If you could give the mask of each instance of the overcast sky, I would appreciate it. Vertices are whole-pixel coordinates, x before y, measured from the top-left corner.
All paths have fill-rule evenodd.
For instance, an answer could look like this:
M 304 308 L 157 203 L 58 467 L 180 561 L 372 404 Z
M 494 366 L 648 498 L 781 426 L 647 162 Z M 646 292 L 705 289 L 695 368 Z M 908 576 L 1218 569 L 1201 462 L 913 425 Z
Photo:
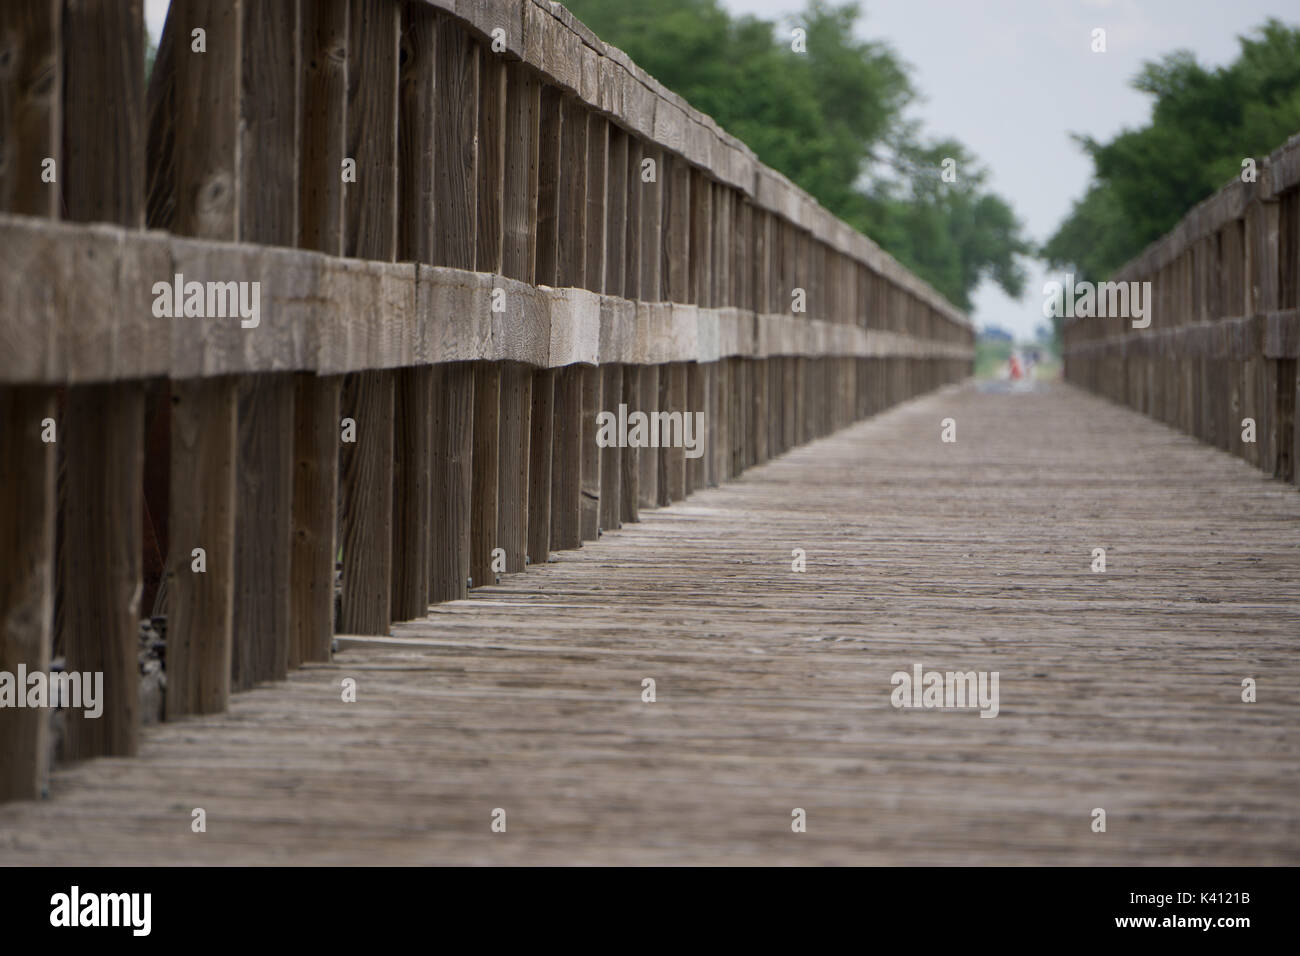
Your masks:
M 1151 99 L 1128 86 L 1143 62 L 1180 48 L 1191 50 L 1202 64 L 1224 65 L 1237 57 L 1237 35 L 1251 32 L 1271 15 L 1291 24 L 1300 22 L 1298 0 L 862 0 L 865 16 L 859 27 L 862 38 L 887 41 L 913 69 L 913 83 L 925 99 L 911 111 L 930 134 L 952 136 L 966 144 L 990 170 L 990 186 L 1009 201 L 1035 241 L 1046 240 L 1086 188 L 1092 165 L 1068 136 L 1072 131 L 1107 140 L 1125 126 L 1141 125 L 1149 119 Z M 1033 263 L 1023 300 L 1017 303 L 986 282 L 975 297 L 974 317 L 979 325 L 996 324 L 1028 336 L 1042 320 L 1043 270 Z M 733 14 L 752 13 L 771 20 L 802 9 L 804 0 L 721 0 Z M 1107 53 L 1091 53 L 1091 33 L 1097 26 L 1106 29 Z
M 1106 140 L 1125 126 L 1143 124 L 1149 117 L 1150 99 L 1128 86 L 1143 62 L 1179 48 L 1190 49 L 1203 64 L 1223 65 L 1236 57 L 1238 34 L 1250 32 L 1272 15 L 1290 23 L 1300 22 L 1297 0 L 863 0 L 865 17 L 859 28 L 865 38 L 887 41 L 913 69 L 913 83 L 924 99 L 911 110 L 931 135 L 953 136 L 967 145 L 990 170 L 991 187 L 1010 201 L 1034 241 L 1046 240 L 1086 187 L 1091 167 L 1068 135 L 1073 131 Z M 1032 262 L 1024 298 L 1017 303 L 987 282 L 975 295 L 974 317 L 979 325 L 998 324 L 1026 337 L 1040 324 L 1044 270 Z M 803 0 L 720 0 L 733 14 L 752 13 L 773 21 L 803 8 Z M 153 36 L 159 35 L 169 0 L 146 0 L 146 17 Z M 1097 26 L 1106 30 L 1107 52 L 1091 53 L 1091 33 Z

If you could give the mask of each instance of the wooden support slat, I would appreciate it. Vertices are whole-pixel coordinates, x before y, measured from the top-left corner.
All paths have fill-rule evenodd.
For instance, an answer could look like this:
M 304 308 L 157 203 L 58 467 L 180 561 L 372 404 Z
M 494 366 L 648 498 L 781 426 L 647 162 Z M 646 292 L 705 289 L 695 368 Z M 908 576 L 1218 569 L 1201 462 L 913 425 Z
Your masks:
M 301 4 L 301 152 L 299 241 L 302 247 L 336 255 L 343 253 L 343 201 L 342 164 L 347 148 L 348 33 L 349 25 L 348 0 L 317 0 Z
M 483 56 L 480 68 L 480 90 L 478 102 L 478 196 L 475 269 L 481 272 L 501 273 L 504 250 L 504 228 L 506 129 L 506 62 L 497 56 L 488 54 Z
M 652 508 L 659 506 L 659 460 L 660 450 L 656 447 L 642 447 L 639 452 L 639 490 L 638 501 L 640 507 Z M 640 388 L 637 408 L 649 418 L 659 409 L 660 379 L 665 373 L 665 366 L 651 365 L 642 367 L 639 374 Z
M 29 672 L 48 672 L 52 645 L 54 579 L 55 467 L 55 443 L 42 440 L 42 433 L 57 415 L 54 389 L 0 387 L 0 486 L 6 490 L 0 498 L 0 545 L 6 558 L 0 562 L 0 670 L 16 675 L 21 665 Z M 0 802 L 13 799 L 33 799 L 41 795 L 48 769 L 49 751 L 49 713 L 41 708 L 18 708 L 7 711 L 0 723 Z
M 688 302 L 691 298 L 690 278 L 691 200 L 691 168 L 684 160 L 666 156 L 664 160 L 662 243 L 663 264 L 662 269 L 664 299 L 675 302 Z
M 439 107 L 436 111 L 435 162 L 435 192 L 438 224 L 435 231 L 435 265 L 471 269 L 475 267 L 475 235 L 478 216 L 478 161 L 477 136 L 480 54 L 480 47 L 454 20 L 439 16 L 436 59 L 436 87 Z
M 432 482 L 431 547 L 429 600 L 434 603 L 465 597 L 470 570 L 470 531 L 474 402 L 473 363 L 448 363 L 432 366 L 433 389 L 431 424 Z
M 265 680 L 281 680 L 287 675 L 290 639 L 294 406 L 294 385 L 291 374 L 283 373 L 240 377 L 237 386 L 238 437 L 236 482 L 235 585 L 232 656 L 232 690 L 243 690 Z
M 562 126 L 565 111 L 563 107 L 564 99 L 559 90 L 551 86 L 542 86 L 539 96 L 538 151 L 538 194 L 535 281 L 539 284 L 558 286 L 558 265 L 560 242 L 561 205 L 563 200 L 564 160 Z
M 685 458 L 684 449 L 680 443 L 668 444 L 671 439 L 678 436 L 668 434 L 669 428 L 665 425 L 660 432 L 658 495 L 659 505 L 666 505 L 685 498 Z M 662 367 L 659 382 L 659 408 L 682 417 L 682 425 L 684 430 L 687 394 L 686 373 L 685 363 L 675 362 Z
M 661 231 L 663 219 L 663 152 L 657 148 L 646 144 L 642 153 L 642 162 L 644 173 L 639 174 L 636 181 L 640 188 L 639 203 L 640 234 L 638 244 L 638 256 L 640 263 L 640 270 L 637 296 L 640 301 L 652 302 L 662 300 L 661 279 Z M 646 182 L 644 178 L 653 172 L 653 181 Z M 645 160 L 650 160 L 650 165 L 646 167 Z
M 694 412 L 705 412 L 704 432 L 695 436 L 701 444 L 699 457 L 685 459 L 685 479 L 684 494 L 687 495 L 706 486 L 707 478 L 708 432 L 709 425 L 705 392 L 706 384 L 704 366 L 695 362 L 685 363 L 685 370 L 687 378 L 686 389 L 686 414 L 694 416 Z
M 395 373 L 395 402 L 393 492 L 393 570 L 391 590 L 391 615 L 394 620 L 410 620 L 426 616 L 429 600 L 432 493 L 431 411 L 433 400 L 433 372 L 429 365 L 399 369 Z
M 62 0 L 11 0 L 0 5 L 0 211 L 57 218 L 60 207 L 59 183 L 42 183 L 43 163 L 48 158 L 54 159 L 59 181 L 64 179 L 60 131 L 64 65 L 61 54 Z M 76 71 L 73 79 L 86 74 Z
M 501 382 L 501 365 L 494 363 L 480 362 L 474 364 L 474 392 L 471 513 L 470 522 L 470 577 L 475 588 L 495 583 L 495 574 L 492 569 L 492 552 L 498 545 L 499 460 L 500 456 L 499 430 Z
M 718 414 L 717 399 L 719 362 L 715 361 L 701 366 L 703 401 L 702 407 L 705 412 L 706 430 L 706 442 L 704 460 L 704 479 L 706 484 L 711 487 L 718 485 L 720 480 L 719 476 L 717 446 L 718 442 Z
M 172 382 L 170 450 L 167 663 L 167 716 L 224 711 L 230 692 L 235 578 L 235 500 L 237 452 L 237 380 L 225 378 Z M 240 208 L 239 115 L 242 83 L 241 4 L 199 0 L 174 0 L 168 16 L 168 27 L 179 38 L 173 47 L 174 83 L 171 96 L 175 205 L 170 228 L 177 234 L 210 239 L 237 240 Z M 206 54 L 194 53 L 184 41 L 197 26 L 205 30 Z M 202 548 L 206 571 L 195 571 L 195 549 Z
M 565 98 L 562 107 L 561 138 L 561 167 L 556 282 L 561 287 L 583 287 L 585 280 L 585 260 L 587 248 L 586 221 L 587 132 L 588 128 L 586 112 L 574 98 Z
M 553 437 L 552 476 L 551 548 L 556 551 L 581 547 L 582 536 L 583 389 L 584 371 L 582 366 L 572 365 L 558 369 L 555 388 L 555 421 Z
M 66 710 L 63 755 L 69 759 L 136 753 L 140 721 L 138 641 L 142 571 L 144 392 L 140 383 L 72 387 L 68 392 L 62 418 L 61 539 L 58 574 L 60 645 L 68 672 L 103 674 L 102 714 L 92 720 L 79 707 Z M 132 1 L 114 5 L 68 6 L 63 21 L 63 92 L 62 169 L 65 218 L 76 221 L 102 221 L 137 229 L 144 223 L 144 79 L 138 65 L 143 55 L 143 24 L 141 3 Z M 91 269 L 75 293 L 93 307 L 94 298 L 111 299 L 115 289 L 96 286 Z M 129 349 L 129 342 L 117 341 L 111 347 Z M 121 38 L 106 45 L 105 37 Z
M 639 522 L 640 448 L 630 445 L 622 450 L 621 466 L 620 517 L 623 522 Z M 628 365 L 623 368 L 622 402 L 627 405 L 629 414 L 640 407 L 640 377 L 643 370 L 641 366 Z
M 254 375 L 242 377 L 237 385 L 238 423 L 234 629 L 232 652 L 232 690 L 242 690 L 260 681 L 284 679 L 290 659 L 293 455 L 295 389 L 290 375 Z M 298 238 L 299 101 L 298 90 L 300 40 L 297 2 L 280 0 L 242 0 L 240 154 L 239 235 L 243 241 L 292 246 Z
M 342 415 L 355 421 L 357 441 L 342 445 L 340 464 L 340 540 L 343 560 L 342 605 L 339 628 L 344 633 L 387 634 L 390 627 L 393 549 L 393 435 L 395 376 L 391 371 L 365 371 L 346 376 L 342 392 Z M 395 260 L 397 249 L 397 173 L 399 84 L 400 6 L 384 0 L 352 0 L 350 7 L 348 63 L 347 154 L 356 161 L 356 183 L 346 183 L 344 195 L 344 255 L 384 261 Z
M 584 287 L 599 294 L 605 292 L 606 216 L 609 122 L 603 117 L 593 112 L 588 114 L 586 198 L 586 219 L 585 230 L 586 248 L 584 266 Z
M 619 127 L 611 125 L 609 131 L 606 214 L 607 218 L 606 243 L 605 293 L 622 297 L 624 293 L 627 266 L 625 252 L 628 190 L 627 185 L 628 155 L 628 135 Z
M 713 191 L 706 176 L 696 169 L 690 172 L 690 250 L 689 263 L 690 301 L 703 306 L 711 305 L 712 207 Z
M 341 398 L 342 414 L 355 427 L 355 441 L 341 443 L 339 474 L 339 536 L 343 565 L 342 600 L 338 631 L 343 634 L 388 634 L 391 621 L 393 446 L 394 424 L 394 376 L 391 372 L 369 371 L 345 375 Z
M 506 108 L 506 146 L 504 188 L 504 226 L 502 271 L 506 276 L 530 283 L 535 281 L 535 267 L 537 254 L 539 171 L 541 145 L 539 139 L 540 85 L 536 77 L 520 63 L 510 63 L 507 68 Z
M 512 362 L 503 364 L 500 374 L 499 473 L 497 547 L 504 549 L 506 561 L 505 571 L 514 573 L 524 570 L 528 548 L 530 453 L 533 372 L 528 366 Z
M 436 63 L 437 19 L 431 7 L 415 0 L 406 0 L 402 6 L 399 76 L 398 170 L 399 203 L 397 256 L 399 260 L 435 264 L 435 246 L 438 221 L 435 213 L 436 120 L 441 108 L 436 96 Z
M 330 660 L 335 621 L 334 582 L 338 551 L 339 471 L 343 376 L 297 375 L 294 398 L 291 589 L 289 665 Z M 348 0 L 321 0 L 300 4 L 300 105 L 299 244 L 304 248 L 335 255 L 342 254 L 344 245 L 342 164 L 347 141 Z
M 543 564 L 548 562 L 551 548 L 552 460 L 555 418 L 556 369 L 539 369 L 532 372 L 528 498 L 527 553 L 532 564 Z
M 235 512 L 235 464 L 237 456 L 237 408 L 235 379 L 228 377 L 172 382 L 171 489 L 169 518 L 167 672 L 167 719 L 189 714 L 220 712 L 226 708 L 231 680 Z
M 582 366 L 582 422 L 580 459 L 581 481 L 581 508 L 580 523 L 582 540 L 591 540 L 599 537 L 601 510 L 600 500 L 602 488 L 601 473 L 602 453 L 596 442 L 598 413 L 602 409 L 603 387 L 603 374 L 601 368 L 594 366 Z
M 427 613 L 432 575 L 433 529 L 433 370 L 427 366 L 402 368 L 395 373 L 395 397 L 391 614 L 396 621 L 423 618 Z M 399 200 L 397 259 L 433 264 L 437 218 L 435 207 L 435 117 L 439 108 L 435 98 L 437 22 L 433 11 L 423 4 L 405 2 L 401 9 L 397 151 Z
M 615 530 L 621 525 L 622 449 L 616 443 L 600 450 L 600 473 L 601 477 L 600 504 L 600 528 L 607 530 Z M 601 410 L 617 414 L 623 391 L 623 365 L 612 363 L 600 368 L 603 375 Z
M 337 553 L 336 524 L 338 509 L 338 468 L 340 437 L 341 376 L 320 377 L 310 373 L 296 375 L 293 444 L 294 466 L 292 499 L 291 624 L 293 637 L 290 643 L 289 660 L 291 668 L 305 662 L 329 662 L 334 628 L 334 577 Z
M 626 187 L 624 241 L 625 270 L 622 286 L 622 295 L 630 300 L 639 298 L 641 264 L 640 260 L 641 238 L 641 203 L 642 195 L 641 164 L 643 153 L 641 140 L 629 135 L 627 144 Z

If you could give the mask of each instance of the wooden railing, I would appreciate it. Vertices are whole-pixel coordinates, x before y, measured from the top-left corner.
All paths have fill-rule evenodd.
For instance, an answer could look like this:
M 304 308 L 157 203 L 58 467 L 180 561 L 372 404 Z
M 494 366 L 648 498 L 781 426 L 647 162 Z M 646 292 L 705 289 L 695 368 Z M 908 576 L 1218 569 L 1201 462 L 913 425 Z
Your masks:
M 1246 165 L 1244 175 L 1192 209 L 1177 226 L 1113 276 L 1111 282 L 1151 282 L 1150 312 L 1136 324 L 1128 316 L 1067 320 L 1064 330 L 1065 372 L 1067 379 L 1132 407 L 1243 458 L 1272 476 L 1296 483 L 1300 443 L 1296 405 L 1300 348 L 1300 135 L 1296 135 L 1256 167 L 1253 181 Z
M 165 615 L 166 717 L 223 710 L 231 692 L 329 657 L 333 633 L 387 634 L 391 625 L 566 548 L 898 401 L 970 374 L 973 331 L 950 304 L 585 28 L 560 5 L 531 0 L 408 2 L 377 0 L 174 0 L 146 92 L 141 0 L 8 0 L 0 10 L 0 164 L 0 544 L 0 672 L 47 670 L 54 655 L 69 672 L 104 672 L 104 713 L 97 721 L 67 709 L 62 756 L 133 753 L 141 721 L 138 619 Z M 597 445 L 596 415 L 618 408 L 705 412 L 705 452 Z M 0 710 L 0 798 L 38 794 L 50 753 L 48 711 Z M 335 570 L 341 551 L 341 603 L 335 620 Z

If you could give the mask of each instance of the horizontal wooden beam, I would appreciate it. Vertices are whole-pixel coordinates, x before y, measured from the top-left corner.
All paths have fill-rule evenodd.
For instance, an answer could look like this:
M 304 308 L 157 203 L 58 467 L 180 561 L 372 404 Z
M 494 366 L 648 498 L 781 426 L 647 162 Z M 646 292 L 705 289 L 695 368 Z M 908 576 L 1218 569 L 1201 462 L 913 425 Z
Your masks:
M 0 287 L 0 351 L 10 357 L 0 370 L 0 382 L 11 384 L 62 384 L 169 376 L 177 379 L 278 371 L 313 371 L 323 375 L 459 361 L 515 361 L 539 368 L 576 364 L 651 364 L 779 355 L 970 357 L 971 349 L 964 337 L 939 342 L 792 315 L 762 315 L 735 308 L 708 309 L 686 304 L 636 302 L 579 289 L 535 286 L 500 275 L 424 265 L 342 258 L 302 249 L 193 239 L 103 225 L 78 225 L 24 216 L 0 215 L 0 268 L 14 280 Z M 71 294 L 89 283 L 97 294 Z

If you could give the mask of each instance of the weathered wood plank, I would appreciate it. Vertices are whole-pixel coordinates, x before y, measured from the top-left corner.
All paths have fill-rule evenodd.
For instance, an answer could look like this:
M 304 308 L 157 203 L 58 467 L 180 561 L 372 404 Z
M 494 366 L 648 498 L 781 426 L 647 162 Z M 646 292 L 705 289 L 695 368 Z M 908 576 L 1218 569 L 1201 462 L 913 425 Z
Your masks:
M 20 667 L 45 673 L 50 668 L 55 577 L 54 536 L 56 505 L 55 475 L 56 443 L 44 441 L 42 436 L 55 421 L 56 405 L 54 389 L 0 387 L 0 485 L 6 492 L 0 499 L 0 545 L 7 557 L 0 565 L 0 671 L 16 675 Z M 21 708 L 7 712 L 0 726 L 0 801 L 35 798 L 41 795 L 49 768 L 49 714 L 41 709 Z
M 562 550 L 580 548 L 583 538 L 582 516 L 584 407 L 583 400 L 584 371 L 582 366 L 572 365 L 557 370 L 554 401 L 555 415 L 552 458 L 551 550 Z
M 342 376 L 295 375 L 293 458 L 291 587 L 289 667 L 329 660 L 334 626 L 334 578 L 337 554 L 338 468 L 341 427 L 340 407 Z
M 496 545 L 505 551 L 505 570 L 512 573 L 523 571 L 528 553 L 528 540 L 531 460 L 530 453 L 533 371 L 521 363 L 507 362 L 502 365 L 500 373 L 499 450 L 498 505 Z
M 594 366 L 583 366 L 581 370 L 582 382 L 582 419 L 580 460 L 581 482 L 581 505 L 580 524 L 582 541 L 596 539 L 600 533 L 602 479 L 601 478 L 602 451 L 597 444 L 597 416 L 602 408 L 603 388 L 603 373 L 601 368 Z
M 439 16 L 436 58 L 436 89 L 440 108 L 436 113 L 435 160 L 437 224 L 435 234 L 435 265 L 474 269 L 478 190 L 478 155 L 477 144 L 478 100 L 480 85 L 480 47 L 454 20 Z
M 527 542 L 527 555 L 532 564 L 546 564 L 551 551 L 552 463 L 555 428 L 556 369 L 539 369 L 532 372 L 529 454 Z
M 235 380 L 228 377 L 173 382 L 171 392 L 171 482 L 167 590 L 168 598 L 167 715 L 169 719 L 189 714 L 220 712 L 227 706 L 231 679 L 235 533 L 235 466 L 237 458 L 237 404 Z
M 429 600 L 434 603 L 465 597 L 470 575 L 470 535 L 474 401 L 473 363 L 463 362 L 433 365 L 433 393 L 431 423 L 432 474 L 431 493 L 432 508 Z
M 473 413 L 472 482 L 470 529 L 470 577 L 475 588 L 495 583 L 492 551 L 498 547 L 499 464 L 500 456 L 499 425 L 500 420 L 501 366 L 495 363 L 479 362 L 474 364 L 474 409 Z

